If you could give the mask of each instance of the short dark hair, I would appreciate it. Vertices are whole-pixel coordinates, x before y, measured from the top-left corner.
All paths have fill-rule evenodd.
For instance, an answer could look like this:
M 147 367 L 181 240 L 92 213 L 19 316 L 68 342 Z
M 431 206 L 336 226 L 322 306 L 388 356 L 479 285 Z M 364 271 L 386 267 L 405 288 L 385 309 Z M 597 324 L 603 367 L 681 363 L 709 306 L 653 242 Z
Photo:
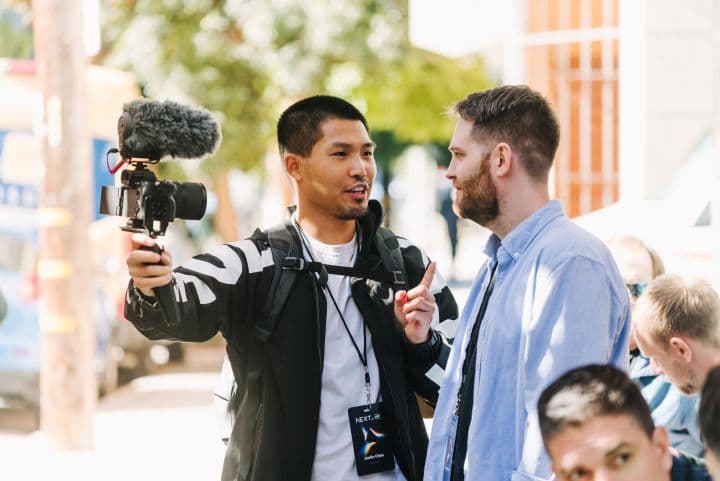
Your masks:
M 654 426 L 650 410 L 637 385 L 621 370 L 611 365 L 592 364 L 573 369 L 565 373 L 543 391 L 538 401 L 538 415 L 540 428 L 543 440 L 546 445 L 553 435 L 563 431 L 568 427 L 576 427 L 598 416 L 613 415 L 627 415 L 634 419 L 648 436 L 652 437 Z
M 307 157 L 311 152 L 314 145 L 322 136 L 321 126 L 323 122 L 331 118 L 361 121 L 369 133 L 367 121 L 361 112 L 349 102 L 337 97 L 325 95 L 317 95 L 300 100 L 293 104 L 282 113 L 277 124 L 277 138 L 281 157 L 286 151 Z
M 706 447 L 715 454 L 716 458 L 720 458 L 720 366 L 716 366 L 709 371 L 701 392 L 701 398 L 698 413 L 698 421 L 700 428 L 703 441 Z
M 478 142 L 488 137 L 498 142 L 506 142 L 518 152 L 528 175 L 537 180 L 546 180 L 559 143 L 559 125 L 551 107 L 546 99 L 539 93 L 524 85 L 507 85 L 479 92 L 473 93 L 451 106 L 450 113 L 473 123 L 473 136 Z

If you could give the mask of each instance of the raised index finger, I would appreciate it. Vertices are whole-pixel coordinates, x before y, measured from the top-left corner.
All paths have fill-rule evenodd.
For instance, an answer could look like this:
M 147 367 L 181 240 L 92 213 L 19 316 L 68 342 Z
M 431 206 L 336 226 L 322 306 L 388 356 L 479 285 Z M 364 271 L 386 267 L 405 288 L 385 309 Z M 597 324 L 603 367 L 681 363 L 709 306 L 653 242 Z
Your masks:
M 425 272 L 423 277 L 420 282 L 420 286 L 421 285 L 425 286 L 429 291 L 436 269 L 436 262 L 432 261 L 428 266 Z

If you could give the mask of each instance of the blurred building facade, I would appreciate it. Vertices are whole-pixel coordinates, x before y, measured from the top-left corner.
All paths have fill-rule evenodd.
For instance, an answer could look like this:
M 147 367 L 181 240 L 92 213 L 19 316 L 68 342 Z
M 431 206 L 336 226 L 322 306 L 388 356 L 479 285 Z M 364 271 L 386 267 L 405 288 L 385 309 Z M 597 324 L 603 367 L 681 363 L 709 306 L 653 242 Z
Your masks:
M 562 128 L 561 142 L 552 176 L 552 186 L 555 196 L 563 201 L 568 213 L 572 217 L 592 211 L 618 200 L 619 194 L 618 135 L 619 28 L 618 27 L 618 0 L 546 0 L 527 2 L 524 53 L 526 83 L 543 92 L 554 105 Z
M 554 104 L 561 124 L 562 138 L 553 174 L 553 195 L 562 199 L 570 216 L 582 215 L 621 200 L 657 200 L 669 195 L 678 171 L 712 133 L 714 152 L 717 152 L 720 118 L 720 0 L 690 0 L 683 2 L 668 0 L 511 0 L 498 5 L 487 0 L 451 0 L 439 7 L 417 0 L 410 0 L 410 39 L 422 47 L 452 55 L 460 55 L 474 51 L 484 54 L 500 83 L 525 83 L 543 92 Z M 717 161 L 708 174 L 716 183 L 720 175 Z M 456 28 L 459 19 L 476 28 Z
M 419 0 L 410 0 L 410 39 L 420 47 L 453 56 L 481 52 L 498 83 L 527 84 L 547 95 L 556 110 L 561 126 L 561 142 L 551 177 L 551 196 L 561 199 L 569 215 L 603 239 L 622 234 L 641 236 L 664 256 L 670 271 L 707 277 L 720 289 L 720 147 L 720 0 L 509 0 L 503 3 L 486 0 L 449 0 L 441 5 Z

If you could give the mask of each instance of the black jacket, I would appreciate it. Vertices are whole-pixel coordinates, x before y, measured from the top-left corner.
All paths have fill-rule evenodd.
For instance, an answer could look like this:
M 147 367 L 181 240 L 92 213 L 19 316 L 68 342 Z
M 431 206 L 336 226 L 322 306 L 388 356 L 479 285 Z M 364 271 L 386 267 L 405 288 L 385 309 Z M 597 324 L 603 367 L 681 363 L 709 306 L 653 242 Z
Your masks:
M 676 456 L 673 456 L 673 461 L 671 473 L 671 481 L 712 481 L 712 478 L 706 468 L 691 458 L 683 455 Z
M 236 415 L 238 422 L 251 418 L 250 453 L 232 451 L 226 460 L 251 459 L 245 470 L 232 466 L 232 479 L 267 481 L 310 480 L 318 425 L 325 333 L 326 299 L 309 272 L 303 272 L 296 282 L 270 338 L 265 344 L 252 337 L 253 320 L 272 276 L 263 271 L 274 268 L 264 232 L 258 231 L 250 238 L 236 243 L 223 245 L 207 254 L 201 254 L 174 271 L 175 298 L 179 303 L 181 318 L 165 324 L 157 304 L 150 304 L 130 285 L 126 299 L 126 316 L 146 337 L 204 342 L 220 331 L 230 345 L 258 367 L 259 378 L 244 380 L 252 393 L 260 397 L 257 412 L 244 412 L 242 403 Z M 355 280 L 352 285 L 352 295 L 367 325 L 380 371 L 380 390 L 384 400 L 386 428 L 392 439 L 396 460 L 408 481 L 422 480 L 428 438 L 415 396 L 415 391 L 427 399 L 435 399 L 438 386 L 423 376 L 435 362 L 443 367 L 449 350 L 448 342 L 434 328 L 427 343 L 418 346 L 407 343 L 394 318 L 392 303 L 386 304 L 391 286 L 367 280 Z M 360 218 L 361 248 L 358 263 L 381 264 L 372 239 L 383 217 L 379 203 L 372 202 L 368 214 Z M 418 285 L 429 261 L 417 247 L 399 237 L 409 285 Z M 457 305 L 446 285 L 435 293 L 440 320 L 456 319 Z

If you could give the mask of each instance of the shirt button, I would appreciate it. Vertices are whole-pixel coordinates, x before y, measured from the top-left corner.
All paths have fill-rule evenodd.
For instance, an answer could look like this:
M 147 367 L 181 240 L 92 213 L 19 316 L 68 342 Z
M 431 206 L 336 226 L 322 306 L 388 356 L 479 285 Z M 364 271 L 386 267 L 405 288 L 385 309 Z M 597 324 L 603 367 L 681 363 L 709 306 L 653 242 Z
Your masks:
M 520 257 L 520 253 L 519 252 L 515 252 L 513 255 L 514 258 L 516 259 Z

